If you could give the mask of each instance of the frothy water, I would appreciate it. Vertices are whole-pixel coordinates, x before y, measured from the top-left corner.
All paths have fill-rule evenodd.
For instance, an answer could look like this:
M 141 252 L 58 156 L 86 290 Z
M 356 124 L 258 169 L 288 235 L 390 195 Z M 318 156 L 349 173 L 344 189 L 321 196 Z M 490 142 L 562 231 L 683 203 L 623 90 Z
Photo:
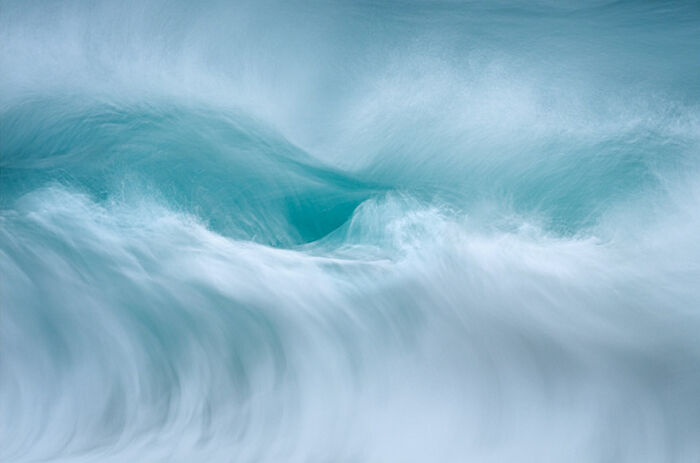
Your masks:
M 3 2 L 0 11 L 0 413 L 0 461 L 133 462 L 694 462 L 700 459 L 700 6 L 695 2 L 385 2 L 305 1 L 301 2 Z

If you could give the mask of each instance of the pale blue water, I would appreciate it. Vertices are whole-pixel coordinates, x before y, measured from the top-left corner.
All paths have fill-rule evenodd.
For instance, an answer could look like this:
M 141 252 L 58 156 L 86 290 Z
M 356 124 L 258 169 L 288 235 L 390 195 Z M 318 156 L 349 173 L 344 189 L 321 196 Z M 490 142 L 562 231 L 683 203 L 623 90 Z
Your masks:
M 700 3 L 672 1 L 519 2 L 319 1 L 183 2 L 1 1 L 0 6 L 0 461 L 405 463 L 418 462 L 700 462 Z

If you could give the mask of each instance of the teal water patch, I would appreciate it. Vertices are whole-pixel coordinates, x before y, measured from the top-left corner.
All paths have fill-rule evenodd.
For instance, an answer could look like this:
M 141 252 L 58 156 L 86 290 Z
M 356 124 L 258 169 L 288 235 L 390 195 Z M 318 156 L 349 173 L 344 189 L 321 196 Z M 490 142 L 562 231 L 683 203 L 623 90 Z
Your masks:
M 324 165 L 250 118 L 234 114 L 219 114 L 206 109 L 176 106 L 169 104 L 122 106 L 76 98 L 35 100 L 5 111 L 2 116 L 3 126 L 9 130 L 0 147 L 3 153 L 2 185 L 0 192 L 6 207 L 23 194 L 52 182 L 83 191 L 101 200 L 126 198 L 130 201 L 156 198 L 173 209 L 194 215 L 215 230 L 234 237 L 280 246 L 287 246 L 317 240 L 344 223 L 358 204 L 380 188 L 354 178 Z

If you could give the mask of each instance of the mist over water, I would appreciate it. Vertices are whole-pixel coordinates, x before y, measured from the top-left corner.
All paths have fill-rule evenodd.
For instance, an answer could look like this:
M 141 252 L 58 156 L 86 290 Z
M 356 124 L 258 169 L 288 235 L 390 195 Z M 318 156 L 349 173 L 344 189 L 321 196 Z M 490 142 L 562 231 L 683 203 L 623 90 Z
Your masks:
M 358 1 L 58 2 L 0 1 L 0 462 L 399 462 L 700 462 L 700 3 L 693 1 L 490 2 Z

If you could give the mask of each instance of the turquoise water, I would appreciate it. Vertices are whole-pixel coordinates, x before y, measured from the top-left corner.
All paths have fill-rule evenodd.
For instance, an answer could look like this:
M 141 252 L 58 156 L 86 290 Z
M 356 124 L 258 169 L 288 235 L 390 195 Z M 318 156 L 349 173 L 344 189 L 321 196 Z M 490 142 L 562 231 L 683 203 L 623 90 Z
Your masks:
M 0 461 L 199 462 L 696 462 L 700 454 L 700 3 L 675 1 L 509 2 L 337 1 L 146 2 L 2 1 L 0 14 Z

